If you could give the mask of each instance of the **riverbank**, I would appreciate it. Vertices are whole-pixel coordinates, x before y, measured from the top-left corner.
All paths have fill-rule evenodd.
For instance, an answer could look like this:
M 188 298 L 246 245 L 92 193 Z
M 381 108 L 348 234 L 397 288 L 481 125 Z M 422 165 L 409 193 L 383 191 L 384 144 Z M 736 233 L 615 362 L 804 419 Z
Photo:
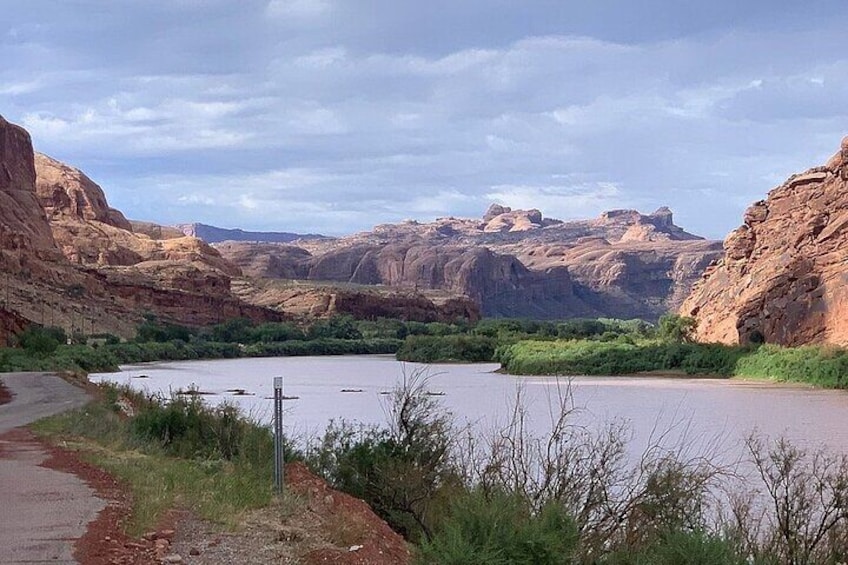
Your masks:
M 286 493 L 283 497 L 273 495 L 273 445 L 269 429 L 245 419 L 235 408 L 211 408 L 195 398 L 177 400 L 166 404 L 126 389 L 109 386 L 95 388 L 96 399 L 83 408 L 34 423 L 33 429 L 54 455 L 55 465 L 85 479 L 109 504 L 81 540 L 74 555 L 85 564 L 174 562 L 211 563 L 283 562 L 393 565 L 407 563 L 411 558 L 405 542 L 361 501 L 332 489 L 298 462 L 286 467 Z
M 842 348 L 810 346 L 790 348 L 771 345 L 753 346 L 728 346 L 717 344 L 642 342 L 632 343 L 590 341 L 527 341 L 499 348 L 495 357 L 508 375 L 646 375 L 669 374 L 693 377 L 719 377 L 805 384 L 823 388 L 843 389 L 848 387 L 848 351 Z

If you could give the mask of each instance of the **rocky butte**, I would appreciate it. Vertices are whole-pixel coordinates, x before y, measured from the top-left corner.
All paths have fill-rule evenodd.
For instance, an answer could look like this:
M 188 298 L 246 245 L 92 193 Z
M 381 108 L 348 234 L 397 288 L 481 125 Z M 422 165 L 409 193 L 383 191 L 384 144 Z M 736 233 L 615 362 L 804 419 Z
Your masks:
M 819 343 L 848 345 L 848 185 L 848 138 L 844 138 L 839 151 L 826 164 L 795 175 L 769 193 L 766 200 L 755 203 L 744 214 L 744 223 L 725 239 L 723 258 L 708 269 L 681 308 L 681 313 L 698 319 L 697 337 L 701 340 L 728 343 L 767 342 L 791 346 Z
M 539 210 L 516 210 L 495 204 L 479 219 L 444 217 L 428 223 L 413 221 L 376 226 L 373 230 L 337 239 L 298 240 L 289 244 L 262 242 L 222 242 L 214 247 L 252 278 L 334 282 L 365 288 L 385 287 L 468 297 L 478 305 L 484 315 L 545 319 L 575 317 L 655 318 L 678 307 L 706 266 L 721 254 L 721 244 L 689 234 L 674 224 L 671 211 L 664 207 L 647 216 L 633 210 L 609 211 L 594 219 L 565 222 L 544 217 Z M 243 298 L 256 302 L 261 294 L 264 305 L 274 301 L 267 288 L 258 293 L 245 288 Z

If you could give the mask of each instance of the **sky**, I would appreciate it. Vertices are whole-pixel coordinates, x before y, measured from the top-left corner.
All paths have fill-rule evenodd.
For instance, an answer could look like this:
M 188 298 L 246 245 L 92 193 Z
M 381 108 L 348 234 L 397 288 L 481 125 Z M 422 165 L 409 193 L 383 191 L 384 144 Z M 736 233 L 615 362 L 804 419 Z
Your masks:
M 200 222 L 229 228 L 346 234 L 405 219 L 428 221 L 441 216 L 480 217 L 490 203 L 541 210 L 545 216 L 566 219 L 591 218 L 608 209 L 635 208 L 646 213 L 669 205 L 679 226 L 718 240 L 739 224 L 745 208 L 794 173 L 824 163 L 848 133 L 848 7 L 844 0 L 697 0 L 427 0 L 0 0 L 0 115 L 30 130 L 36 149 L 81 169 L 102 186 L 111 204 L 131 218 L 166 224 Z

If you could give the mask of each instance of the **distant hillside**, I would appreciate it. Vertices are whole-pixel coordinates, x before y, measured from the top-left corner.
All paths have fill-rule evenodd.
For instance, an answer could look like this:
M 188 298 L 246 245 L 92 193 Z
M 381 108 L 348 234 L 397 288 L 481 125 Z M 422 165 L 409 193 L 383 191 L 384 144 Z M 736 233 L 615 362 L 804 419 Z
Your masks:
M 216 250 L 250 277 L 305 281 L 320 281 L 418 291 L 437 291 L 472 299 L 484 316 L 538 318 L 601 317 L 658 319 L 665 312 L 677 309 L 707 266 L 722 254 L 721 242 L 703 240 L 674 224 L 672 211 L 664 207 L 647 215 L 634 210 L 611 210 L 594 219 L 564 221 L 544 217 L 539 210 L 516 210 L 494 203 L 481 218 L 440 218 L 426 224 L 414 221 L 376 226 L 373 230 L 340 238 L 286 243 L 229 242 L 215 245 Z M 252 296 L 244 299 L 259 304 Z
M 185 224 L 175 226 L 186 235 L 196 237 L 208 243 L 217 243 L 225 241 L 243 241 L 269 243 L 287 243 L 299 240 L 305 240 L 326 239 L 326 237 L 318 234 L 302 234 L 283 232 L 255 232 L 238 229 L 228 229 L 197 223 Z

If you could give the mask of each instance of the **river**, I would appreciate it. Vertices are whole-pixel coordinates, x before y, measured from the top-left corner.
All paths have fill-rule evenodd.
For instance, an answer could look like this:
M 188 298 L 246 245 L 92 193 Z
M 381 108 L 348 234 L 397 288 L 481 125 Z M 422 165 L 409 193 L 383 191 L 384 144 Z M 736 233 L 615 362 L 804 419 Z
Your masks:
M 783 435 L 799 446 L 845 452 L 848 447 L 848 393 L 804 387 L 720 379 L 653 377 L 584 377 L 564 378 L 508 376 L 496 373 L 497 364 L 447 364 L 423 365 L 400 363 L 391 356 L 346 356 L 342 357 L 300 357 L 171 362 L 123 366 L 120 373 L 91 374 L 92 381 L 108 380 L 164 396 L 193 386 L 209 394 L 202 397 L 209 403 L 231 402 L 239 405 L 245 414 L 266 423 L 271 421 L 274 376 L 283 376 L 286 397 L 284 423 L 287 435 L 302 441 L 320 434 L 332 418 L 377 425 L 385 422 L 388 394 L 403 378 L 422 370 L 427 376 L 428 388 L 439 402 L 456 417 L 457 423 L 470 425 L 479 433 L 487 433 L 508 421 L 519 390 L 530 417 L 530 428 L 539 436 L 547 432 L 560 395 L 568 394 L 574 411 L 572 423 L 599 429 L 610 422 L 625 423 L 631 436 L 631 449 L 636 454 L 663 435 L 662 442 L 737 456 L 744 455 L 744 440 L 753 432 L 773 439 Z M 231 392 L 243 388 L 244 396 Z

